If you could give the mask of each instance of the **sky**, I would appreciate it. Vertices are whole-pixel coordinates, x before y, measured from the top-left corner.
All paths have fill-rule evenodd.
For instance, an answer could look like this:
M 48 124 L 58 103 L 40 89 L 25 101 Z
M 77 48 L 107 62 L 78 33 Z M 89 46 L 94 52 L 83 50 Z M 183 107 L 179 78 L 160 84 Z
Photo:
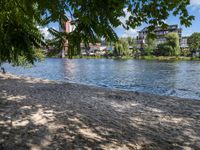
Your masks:
M 200 0 L 190 0 L 190 2 L 191 4 L 187 7 L 189 14 L 195 16 L 195 20 L 193 21 L 191 26 L 186 28 L 185 26 L 182 26 L 181 27 L 179 18 L 172 15 L 169 16 L 167 20 L 165 20 L 168 25 L 178 24 L 179 27 L 182 28 L 182 36 L 189 36 L 194 32 L 200 32 Z M 145 25 L 141 25 L 143 26 L 138 27 L 135 29 L 125 30 L 121 27 L 116 28 L 115 30 L 117 33 L 119 37 L 126 37 L 130 36 L 135 37 L 137 36 L 138 32 L 139 31 L 145 27 L 147 26 Z M 124 18 L 120 18 L 124 21 L 126 20 Z M 126 17 L 126 19 L 128 15 L 129 15 L 128 12 Z
M 181 26 L 180 23 L 179 18 L 172 15 L 169 16 L 167 20 L 165 20 L 168 25 L 178 24 L 181 29 L 182 27 L 182 36 L 189 36 L 193 33 L 196 32 L 200 32 L 200 0 L 190 0 L 190 4 L 187 9 L 188 9 L 189 14 L 195 16 L 195 20 L 193 21 L 191 26 L 186 28 L 185 26 Z M 121 26 L 120 26 L 116 28 L 115 27 L 115 31 L 119 37 L 129 37 L 127 36 L 136 37 L 137 35 L 139 30 L 140 30 L 147 26 L 146 25 L 142 25 L 142 26 L 135 28 L 137 29 L 132 29 L 126 30 Z M 43 33 L 46 38 L 50 38 L 51 36 L 48 32 L 48 28 L 51 27 L 58 29 L 58 24 L 54 23 L 52 23 L 45 27 L 41 28 L 42 33 Z M 125 22 L 129 15 L 129 14 L 125 9 L 126 15 L 126 17 L 122 18 L 120 18 L 122 22 Z

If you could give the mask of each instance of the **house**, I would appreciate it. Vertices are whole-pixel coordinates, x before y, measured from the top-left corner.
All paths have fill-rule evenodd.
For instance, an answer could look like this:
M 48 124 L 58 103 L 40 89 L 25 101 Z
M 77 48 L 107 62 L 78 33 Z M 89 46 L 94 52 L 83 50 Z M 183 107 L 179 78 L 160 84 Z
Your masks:
M 75 26 L 72 21 L 67 21 L 65 24 L 65 32 L 69 33 L 73 31 L 74 31 L 75 27 Z
M 186 36 L 182 37 L 181 40 L 180 47 L 184 49 L 190 48 L 189 47 L 187 41 L 188 41 L 188 37 Z
M 166 41 L 165 36 L 167 34 L 173 32 L 177 33 L 179 36 L 180 41 L 181 43 L 182 35 L 182 29 L 177 26 L 179 25 L 170 25 L 165 29 L 164 29 L 159 26 L 155 27 L 154 32 L 156 36 L 156 45 L 161 44 L 159 43 L 164 43 Z M 144 44 L 145 44 L 148 33 L 148 29 L 146 26 L 145 28 L 138 32 L 137 41 L 137 47 L 138 49 L 142 49 L 144 48 Z
M 105 46 L 100 43 L 94 43 L 96 44 L 89 43 L 88 47 L 86 48 L 82 42 L 81 44 L 81 55 L 95 56 L 98 55 L 104 55 L 106 54 L 108 50 L 107 46 Z
M 69 33 L 73 31 L 74 31 L 75 27 L 74 23 L 72 22 L 74 21 L 68 21 L 64 23 L 64 28 L 61 26 L 59 26 L 59 31 L 61 32 L 65 32 Z M 63 48 L 60 54 L 61 56 L 61 58 L 63 58 L 67 55 L 68 51 L 68 40 L 65 40 L 65 42 L 63 46 Z

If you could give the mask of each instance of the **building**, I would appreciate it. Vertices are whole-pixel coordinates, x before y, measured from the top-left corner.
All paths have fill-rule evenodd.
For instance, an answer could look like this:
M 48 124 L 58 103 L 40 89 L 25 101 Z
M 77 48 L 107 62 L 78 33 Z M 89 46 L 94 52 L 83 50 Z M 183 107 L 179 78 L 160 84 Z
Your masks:
M 85 43 L 81 43 L 81 55 L 92 56 L 101 56 L 106 54 L 109 50 L 107 46 L 103 45 L 101 44 L 103 43 L 94 43 L 96 44 L 89 43 L 88 47 L 86 48 L 84 44 Z
M 65 32 L 69 33 L 73 31 L 75 29 L 75 25 L 71 22 L 73 21 L 68 21 L 64 23 L 64 28 L 61 26 L 59 26 L 59 32 Z
M 161 44 L 159 43 L 164 43 L 166 41 L 165 36 L 167 34 L 173 32 L 178 33 L 180 41 L 181 44 L 182 34 L 182 29 L 177 26 L 179 25 L 170 25 L 165 29 L 164 29 L 160 27 L 159 26 L 155 27 L 154 33 L 155 33 L 157 39 L 156 41 L 156 45 Z M 144 45 L 145 44 L 148 33 L 148 30 L 146 26 L 145 28 L 138 32 L 137 41 L 137 48 L 139 49 L 143 49 Z
M 86 48 L 84 43 L 81 43 L 81 55 L 93 56 L 98 55 L 102 55 L 106 54 L 107 50 L 107 46 L 106 46 L 101 43 L 94 43 L 96 44 L 89 43 L 88 48 L 87 46 Z M 75 30 L 75 26 L 73 22 L 71 21 L 67 21 L 65 24 L 65 32 L 68 33 L 73 32 Z M 62 52 L 62 56 L 63 58 L 66 54 L 67 55 L 68 46 L 68 42 L 67 39 L 64 45 L 64 50 Z
M 187 41 L 188 41 L 188 37 L 186 36 L 182 37 L 181 40 L 180 47 L 184 49 L 188 49 L 189 47 Z
M 190 56 L 191 54 L 188 43 L 188 38 L 189 37 L 186 36 L 182 37 L 180 45 L 181 55 L 184 56 Z
M 65 23 L 65 32 L 69 33 L 73 31 L 74 31 L 75 27 L 75 26 L 72 22 L 68 21 Z
M 74 31 L 75 27 L 75 26 L 72 21 L 68 21 L 64 23 L 64 28 L 60 26 L 59 29 L 60 32 L 64 32 L 69 33 L 73 31 Z M 63 58 L 67 55 L 68 51 L 68 40 L 65 40 L 65 42 L 62 50 L 60 56 L 61 54 L 61 58 Z

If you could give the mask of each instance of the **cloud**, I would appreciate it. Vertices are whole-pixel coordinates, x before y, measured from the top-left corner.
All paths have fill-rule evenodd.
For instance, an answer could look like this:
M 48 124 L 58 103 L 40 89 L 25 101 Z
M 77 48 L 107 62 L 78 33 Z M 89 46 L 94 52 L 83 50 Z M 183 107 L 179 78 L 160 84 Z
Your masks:
M 53 37 L 48 30 L 48 27 L 44 27 L 38 26 L 38 28 L 43 35 L 45 39 L 52 39 Z
M 136 29 L 128 29 L 130 30 L 125 30 L 123 34 L 122 33 L 122 37 L 136 37 L 138 34 L 138 30 Z
M 124 24 L 126 24 L 126 22 L 129 18 L 131 14 L 127 9 L 128 8 L 124 8 L 123 10 L 125 14 L 125 16 L 121 17 L 120 16 L 120 21 Z
M 200 0 L 190 0 L 190 5 L 193 6 L 200 6 Z
M 116 31 L 120 32 L 120 35 L 118 36 L 123 37 L 136 37 L 138 33 L 138 29 L 134 29 L 130 28 L 129 30 L 124 29 L 123 26 L 120 26 L 116 28 Z M 130 16 L 131 14 L 127 9 L 127 8 L 124 9 L 125 15 L 126 16 L 120 17 L 120 20 L 125 26 L 126 22 Z
M 190 0 L 190 5 L 187 7 L 189 8 L 193 11 L 199 10 L 198 11 L 199 12 L 200 12 L 199 9 L 200 7 L 200 0 Z

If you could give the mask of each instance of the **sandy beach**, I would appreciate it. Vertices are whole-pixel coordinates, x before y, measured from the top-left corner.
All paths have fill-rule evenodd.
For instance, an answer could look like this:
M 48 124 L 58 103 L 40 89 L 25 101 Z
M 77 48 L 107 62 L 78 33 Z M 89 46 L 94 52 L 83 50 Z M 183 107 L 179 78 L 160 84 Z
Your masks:
M 56 150 L 54 149 L 73 150 L 101 149 L 110 150 L 159 150 L 163 149 L 172 150 L 183 150 L 200 149 L 200 101 L 196 100 L 191 100 L 172 97 L 161 96 L 116 90 L 101 88 L 90 86 L 67 83 L 61 83 L 52 81 L 14 76 L 9 74 L 4 75 L 0 73 L 0 150 L 11 150 L 15 149 L 26 150 L 40 150 L 45 149 Z

